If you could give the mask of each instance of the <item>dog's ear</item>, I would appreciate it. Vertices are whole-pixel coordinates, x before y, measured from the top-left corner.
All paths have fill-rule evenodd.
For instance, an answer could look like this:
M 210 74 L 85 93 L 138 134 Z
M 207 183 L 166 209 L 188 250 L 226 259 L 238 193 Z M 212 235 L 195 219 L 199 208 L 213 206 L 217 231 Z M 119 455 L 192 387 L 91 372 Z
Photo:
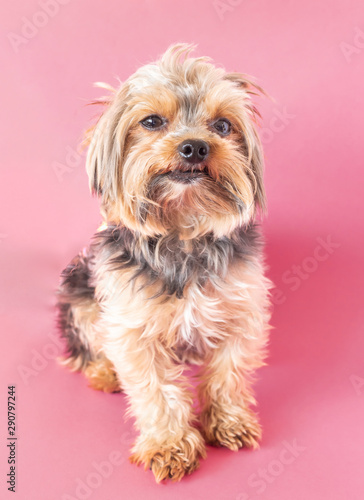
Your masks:
M 235 85 L 242 91 L 243 104 L 248 120 L 245 119 L 242 124 L 242 130 L 243 140 L 246 146 L 248 156 L 252 173 L 252 181 L 254 185 L 255 197 L 255 202 L 259 207 L 263 214 L 266 210 L 266 197 L 263 178 L 264 172 L 264 161 L 262 147 L 260 139 L 256 129 L 257 120 L 260 116 L 259 112 L 252 101 L 251 95 L 266 95 L 263 89 L 251 81 L 246 75 L 238 73 L 229 73 L 224 75 L 224 79 L 231 81 Z
M 110 92 L 110 96 L 104 97 L 93 102 L 92 104 L 101 104 L 106 107 L 95 125 L 88 130 L 84 142 L 88 147 L 86 163 L 86 168 L 89 179 L 89 185 L 92 193 L 103 196 L 104 200 L 117 198 L 121 187 L 121 167 L 125 143 L 128 131 L 128 124 L 122 119 L 126 108 L 126 99 L 127 91 L 124 85 L 118 91 L 105 84 L 96 84 L 96 86 L 108 89 Z

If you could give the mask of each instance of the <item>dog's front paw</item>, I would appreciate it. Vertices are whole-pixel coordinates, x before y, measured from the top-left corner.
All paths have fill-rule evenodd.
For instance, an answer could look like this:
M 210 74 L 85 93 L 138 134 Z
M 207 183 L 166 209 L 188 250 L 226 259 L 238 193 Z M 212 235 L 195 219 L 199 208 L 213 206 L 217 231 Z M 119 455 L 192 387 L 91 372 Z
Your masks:
M 256 416 L 251 410 L 238 406 L 233 406 L 214 405 L 204 410 L 201 415 L 201 422 L 205 438 L 208 443 L 214 446 L 223 446 L 235 451 L 243 447 L 246 447 L 255 449 L 259 447 L 259 441 L 261 438 L 261 429 Z
M 191 429 L 180 440 L 176 441 L 172 439 L 162 443 L 158 443 L 153 439 L 141 435 L 133 449 L 134 452 L 130 458 L 130 461 L 139 465 L 143 463 L 146 469 L 148 468 L 152 470 L 157 483 L 168 478 L 174 481 L 180 481 L 185 474 L 190 474 L 199 467 L 199 458 L 205 458 L 206 454 L 205 445 L 202 437 L 197 430 Z

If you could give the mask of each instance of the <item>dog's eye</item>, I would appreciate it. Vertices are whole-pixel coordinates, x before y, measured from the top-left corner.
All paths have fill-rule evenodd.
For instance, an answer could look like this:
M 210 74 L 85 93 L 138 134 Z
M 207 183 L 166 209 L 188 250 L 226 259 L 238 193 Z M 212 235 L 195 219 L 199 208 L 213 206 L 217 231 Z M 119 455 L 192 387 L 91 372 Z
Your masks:
M 213 128 L 221 135 L 225 136 L 230 134 L 231 130 L 231 125 L 230 121 L 224 118 L 222 118 L 218 120 L 213 124 Z
M 143 127 L 150 130 L 155 130 L 159 129 L 164 126 L 166 122 L 164 119 L 157 115 L 151 115 L 145 118 L 140 122 Z

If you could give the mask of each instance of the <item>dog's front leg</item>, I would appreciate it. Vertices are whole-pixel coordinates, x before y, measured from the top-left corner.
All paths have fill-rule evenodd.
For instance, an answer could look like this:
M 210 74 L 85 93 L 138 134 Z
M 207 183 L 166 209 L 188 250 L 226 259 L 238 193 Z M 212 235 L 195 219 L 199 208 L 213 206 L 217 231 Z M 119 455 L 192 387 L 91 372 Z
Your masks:
M 139 464 L 143 463 L 146 468 L 151 468 L 158 483 L 168 477 L 174 480 L 179 480 L 186 474 L 190 473 L 199 466 L 199 457 L 205 457 L 205 445 L 201 434 L 190 425 L 193 418 L 191 396 L 181 375 L 182 368 L 174 363 L 170 352 L 159 342 L 142 339 L 140 331 L 130 330 L 123 333 L 122 338 L 117 342 L 106 342 L 105 350 L 108 357 L 113 363 L 122 387 L 128 396 L 130 403 L 130 411 L 136 419 L 136 426 L 140 432 L 132 451 L 131 462 Z
M 214 446 L 224 446 L 232 450 L 237 450 L 243 447 L 249 447 L 256 448 L 261 435 L 261 429 L 256 416 L 249 406 L 255 403 L 248 381 L 249 359 L 244 357 L 242 353 L 247 349 L 238 339 L 227 339 L 218 347 L 212 353 L 200 376 L 199 394 L 202 405 L 201 422 L 206 441 Z

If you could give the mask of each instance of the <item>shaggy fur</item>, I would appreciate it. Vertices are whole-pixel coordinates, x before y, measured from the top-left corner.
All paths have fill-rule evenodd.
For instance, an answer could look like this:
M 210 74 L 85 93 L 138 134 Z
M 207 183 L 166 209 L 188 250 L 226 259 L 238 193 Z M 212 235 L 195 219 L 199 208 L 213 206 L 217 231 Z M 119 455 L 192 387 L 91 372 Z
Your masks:
M 265 208 L 262 150 L 254 124 L 256 113 L 250 95 L 260 90 L 242 74 L 229 74 L 213 65 L 205 58 L 189 58 L 191 47 L 182 44 L 171 47 L 159 61 L 141 68 L 116 90 L 109 87 L 112 96 L 102 99 L 105 109 L 97 123 L 88 133 L 87 168 L 91 190 L 100 196 L 104 224 L 90 244 L 63 272 L 59 293 L 59 325 L 68 346 L 64 361 L 71 369 L 83 371 L 94 388 L 109 392 L 125 390 L 140 434 L 133 448 L 132 462 L 151 468 L 158 482 L 168 477 L 177 481 L 198 467 L 200 458 L 205 456 L 205 442 L 237 450 L 244 446 L 256 448 L 261 432 L 256 416 L 251 409 L 254 399 L 250 385 L 252 372 L 262 365 L 269 321 L 269 282 L 264 276 L 259 229 L 254 222 L 258 211 Z M 183 370 L 186 363 L 200 364 L 198 393 L 201 407 L 199 422 L 192 408 L 192 395 Z M 180 154 L 181 145 L 187 141 L 202 141 L 204 158 L 193 163 Z M 144 120 L 157 115 L 153 128 Z

